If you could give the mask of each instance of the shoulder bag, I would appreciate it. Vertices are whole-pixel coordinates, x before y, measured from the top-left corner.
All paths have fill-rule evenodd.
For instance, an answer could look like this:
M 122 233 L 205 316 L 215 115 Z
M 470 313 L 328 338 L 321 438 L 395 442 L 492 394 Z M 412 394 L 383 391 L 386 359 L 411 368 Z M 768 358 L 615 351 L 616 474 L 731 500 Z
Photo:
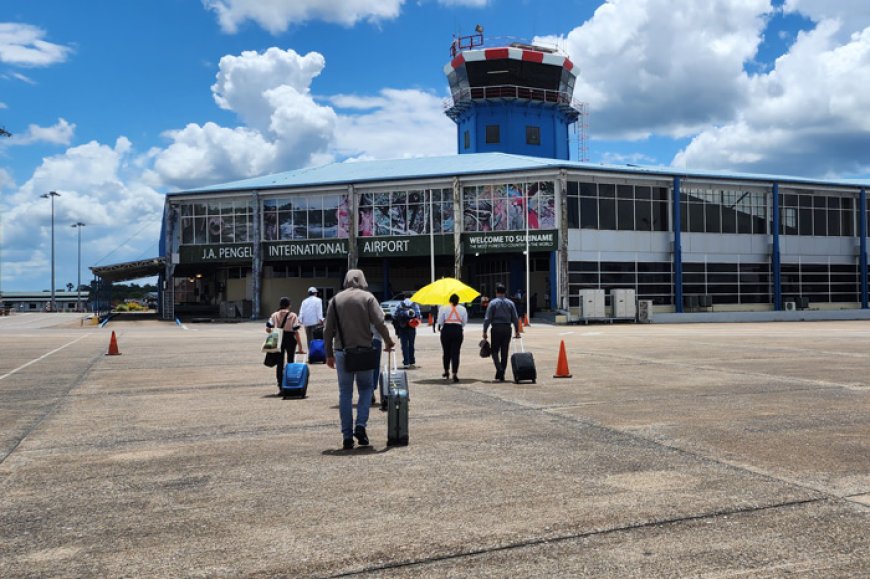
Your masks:
M 281 360 L 283 356 L 283 352 L 281 350 L 281 344 L 283 333 L 283 329 L 289 316 L 289 312 L 285 316 L 281 324 L 278 328 L 273 328 L 263 345 L 262 349 L 266 354 L 264 361 L 264 365 L 268 367 L 275 367 Z M 267 345 L 270 344 L 270 339 L 272 344 L 277 343 L 277 350 L 273 347 L 267 349 Z
M 367 371 L 373 370 L 379 366 L 380 362 L 380 351 L 376 349 L 370 344 L 366 346 L 361 346 L 349 347 L 344 337 L 339 315 L 337 302 L 334 302 L 336 313 L 336 324 L 341 341 L 344 348 L 344 364 L 345 370 L 352 372 Z

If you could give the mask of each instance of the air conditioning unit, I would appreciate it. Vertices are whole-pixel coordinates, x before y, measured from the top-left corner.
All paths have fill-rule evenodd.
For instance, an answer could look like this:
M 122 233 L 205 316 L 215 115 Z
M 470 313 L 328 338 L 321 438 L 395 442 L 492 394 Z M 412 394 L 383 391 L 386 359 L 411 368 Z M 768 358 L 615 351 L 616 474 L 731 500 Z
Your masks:
M 784 304 L 786 312 L 787 311 L 796 311 L 796 302 L 792 301 L 788 301 Z

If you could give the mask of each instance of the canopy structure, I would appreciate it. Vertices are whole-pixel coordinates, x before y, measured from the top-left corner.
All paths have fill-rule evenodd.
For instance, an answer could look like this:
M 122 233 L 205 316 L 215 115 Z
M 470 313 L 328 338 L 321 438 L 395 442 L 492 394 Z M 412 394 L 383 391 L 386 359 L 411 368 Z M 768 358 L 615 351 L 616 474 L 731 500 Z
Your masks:
M 161 257 L 156 257 L 148 259 L 102 266 L 94 266 L 89 268 L 95 276 L 112 283 L 156 276 L 164 271 L 165 267 L 165 258 Z

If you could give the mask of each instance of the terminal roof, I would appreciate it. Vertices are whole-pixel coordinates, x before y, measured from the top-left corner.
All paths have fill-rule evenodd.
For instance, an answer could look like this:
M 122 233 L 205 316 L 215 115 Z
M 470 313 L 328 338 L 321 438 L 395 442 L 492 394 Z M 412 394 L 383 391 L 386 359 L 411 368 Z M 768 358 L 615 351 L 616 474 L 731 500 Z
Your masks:
M 721 171 L 681 171 L 672 167 L 599 164 L 553 159 L 494 152 L 432 157 L 420 157 L 399 159 L 334 163 L 317 167 L 311 167 L 200 188 L 169 193 L 168 196 L 241 191 L 285 189 L 427 179 L 445 178 L 524 171 L 568 170 L 655 177 L 702 179 L 735 180 L 768 184 L 776 182 L 785 185 L 815 185 L 856 188 L 870 186 L 870 180 L 826 180 L 787 176 L 740 173 Z

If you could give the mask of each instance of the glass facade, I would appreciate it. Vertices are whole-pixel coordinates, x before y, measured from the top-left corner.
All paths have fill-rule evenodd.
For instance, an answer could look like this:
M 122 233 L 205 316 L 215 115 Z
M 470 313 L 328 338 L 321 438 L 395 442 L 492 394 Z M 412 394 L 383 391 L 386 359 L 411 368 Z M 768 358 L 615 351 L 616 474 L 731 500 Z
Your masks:
M 682 184 L 680 190 L 681 214 L 681 232 L 711 233 L 766 234 L 771 230 L 768 224 L 770 220 L 768 208 L 771 202 L 771 195 L 768 191 L 737 188 L 733 189 L 709 185 Z
M 233 200 L 227 201 L 211 200 L 204 202 L 191 202 L 179 203 L 181 218 L 181 243 L 187 245 L 199 245 L 223 243 L 243 243 L 252 241 L 253 221 L 253 202 L 248 200 Z
M 658 305 L 672 304 L 673 280 L 672 262 L 618 262 L 578 261 L 569 263 L 569 306 L 574 307 L 579 306 L 579 290 L 584 289 L 604 289 L 608 292 L 612 289 L 634 289 L 638 300 L 651 300 Z
M 858 205 L 853 197 L 829 196 L 818 193 L 809 193 L 780 189 L 780 210 L 781 216 L 780 233 L 786 235 L 815 236 L 853 236 L 855 232 L 855 209 Z
M 402 190 L 361 194 L 359 202 L 359 216 L 358 231 L 360 237 L 385 236 L 408 236 L 428 234 L 430 223 L 429 213 L 431 208 L 433 212 L 432 219 L 432 227 L 435 234 L 452 233 L 454 228 L 452 189 Z
M 263 241 L 347 238 L 349 234 L 349 224 L 350 214 L 347 194 L 309 194 L 267 199 L 263 201 Z
M 463 187 L 463 232 L 520 231 L 526 228 L 526 215 L 525 204 L 528 199 L 529 230 L 552 229 L 557 227 L 554 184 L 550 182 L 537 182 L 473 186 Z
M 798 263 L 796 264 L 782 264 L 781 271 L 783 301 L 792 301 L 796 297 L 805 297 L 811 302 L 860 302 L 860 293 L 859 270 L 857 264 L 838 264 Z
M 607 230 L 662 231 L 669 231 L 669 191 L 667 187 L 634 184 L 593 183 L 568 181 L 567 188 L 568 226 L 572 228 Z

